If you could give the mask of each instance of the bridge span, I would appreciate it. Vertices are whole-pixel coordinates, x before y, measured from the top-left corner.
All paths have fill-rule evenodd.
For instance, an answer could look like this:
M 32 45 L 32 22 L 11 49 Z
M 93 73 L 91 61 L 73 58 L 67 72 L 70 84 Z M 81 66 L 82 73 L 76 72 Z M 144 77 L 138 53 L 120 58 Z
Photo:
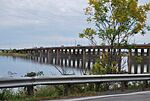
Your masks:
M 31 59 L 44 63 L 48 63 L 61 66 L 70 67 L 91 69 L 92 65 L 95 63 L 98 58 L 103 58 L 102 55 L 103 54 L 110 52 L 111 46 L 69 46 L 65 47 L 63 46 L 61 47 L 48 47 L 42 48 L 44 47 L 38 48 L 23 49 L 17 50 L 17 52 L 24 53 L 29 55 Z M 117 52 L 119 52 L 119 51 L 125 54 L 126 54 L 127 62 L 126 62 L 127 64 L 128 72 L 137 74 L 138 73 L 145 73 L 149 72 L 150 74 L 150 44 L 144 44 L 140 45 L 130 45 L 127 47 L 116 47 L 113 49 Z M 142 61 L 140 63 L 138 62 L 136 57 L 141 57 L 142 59 Z

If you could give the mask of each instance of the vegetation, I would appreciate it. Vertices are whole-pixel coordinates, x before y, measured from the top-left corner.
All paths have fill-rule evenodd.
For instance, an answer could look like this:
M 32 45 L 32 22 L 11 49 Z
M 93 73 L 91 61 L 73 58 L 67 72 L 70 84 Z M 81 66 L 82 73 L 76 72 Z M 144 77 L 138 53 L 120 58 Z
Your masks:
M 29 56 L 27 54 L 19 53 L 18 53 L 16 49 L 12 49 L 14 50 L 3 50 L 0 52 L 0 56 L 11 56 L 18 57 L 22 57 Z
M 83 32 L 78 35 L 82 38 L 87 38 L 92 44 L 93 45 L 97 45 L 101 43 L 97 43 L 102 40 L 102 43 L 105 45 L 109 45 L 111 46 L 106 58 L 108 59 L 107 63 L 105 62 L 108 65 L 103 68 L 118 68 L 118 72 L 121 72 L 121 55 L 122 57 L 121 51 L 118 50 L 117 52 L 115 49 L 116 47 L 127 46 L 129 37 L 133 36 L 137 34 L 141 34 L 144 35 L 147 28 L 149 31 L 150 27 L 146 25 L 147 15 L 147 13 L 150 9 L 150 3 L 142 5 L 140 5 L 138 4 L 138 0 L 89 0 L 89 5 L 85 10 L 85 14 L 88 16 L 87 21 L 89 23 L 96 26 L 90 28 L 90 27 L 83 30 Z M 98 62 L 100 66 L 102 62 Z
M 109 51 L 104 53 L 101 58 L 100 57 L 94 65 L 91 74 L 105 74 L 116 73 L 120 72 L 120 68 L 121 60 L 122 55 L 120 51 L 116 52 L 114 48 L 126 45 L 128 44 L 128 38 L 131 36 L 138 34 L 144 34 L 145 32 L 145 28 L 150 29 L 146 24 L 146 20 L 147 18 L 146 14 L 150 9 L 150 4 L 140 5 L 138 4 L 137 0 L 89 0 L 89 5 L 85 10 L 85 12 L 88 17 L 87 21 L 95 25 L 95 28 L 86 28 L 80 35 L 81 38 L 85 38 L 89 39 L 93 46 L 98 44 L 97 39 L 103 41 L 104 45 L 110 45 L 111 47 Z M 111 84 L 103 83 L 94 83 L 90 84 L 89 83 L 85 84 L 60 85 L 46 86 L 37 86 L 34 90 L 34 96 L 28 96 L 27 93 L 24 88 L 18 89 L 16 93 L 13 89 L 1 89 L 0 92 L 0 100 L 7 101 L 35 101 L 43 99 L 43 100 L 50 99 L 66 97 L 79 96 L 85 96 L 94 95 L 98 94 L 95 92 L 105 91 L 109 89 L 110 90 L 120 90 L 121 88 L 120 83 L 109 83 Z M 22 54 L 18 53 L 14 48 L 14 50 L 5 52 L 1 52 L 0 55 L 13 56 L 26 56 L 26 54 Z M 138 82 L 131 82 L 133 83 L 128 83 L 129 90 L 130 89 L 144 88 L 144 83 Z M 36 73 L 34 72 L 28 73 L 24 76 L 29 77 L 39 76 L 43 75 L 43 71 Z M 141 61 L 141 57 L 136 57 L 139 63 Z
M 93 75 L 100 74 L 113 74 L 117 73 L 117 67 L 114 66 L 116 66 L 116 62 L 114 60 L 113 64 L 113 67 L 111 67 L 108 65 L 109 59 L 107 58 L 109 58 L 107 54 L 103 54 L 103 58 L 97 60 L 95 64 L 93 65 L 92 72 L 91 74 L 95 74 Z
M 70 84 L 62 85 L 58 85 L 40 86 L 36 86 L 34 89 L 34 95 L 31 95 L 33 96 L 27 94 L 26 88 L 18 88 L 17 91 L 13 89 L 0 89 L 0 100 L 5 101 L 33 101 L 48 100 L 52 99 L 67 98 L 86 96 L 100 95 L 104 93 L 105 95 L 108 90 L 109 90 L 109 94 L 111 92 L 120 92 L 121 90 L 121 83 L 109 83 L 109 85 L 106 83 L 88 83 L 86 84 L 74 84 L 68 85 Z M 129 91 L 130 90 L 143 90 L 145 86 L 144 82 L 137 81 L 139 82 L 131 82 L 127 83 Z M 26 74 L 25 77 L 29 77 L 40 76 L 44 75 L 42 71 L 38 71 L 40 72 L 31 72 Z M 104 69 L 104 73 L 105 75 L 105 71 Z
M 24 57 L 28 55 L 26 54 L 14 53 L 4 53 L 0 52 L 0 56 L 7 56 L 20 57 Z
M 31 72 L 26 74 L 25 77 L 31 77 L 40 76 L 44 76 L 44 75 L 43 71 L 38 71 L 40 72 L 35 73 L 37 72 Z
M 35 88 L 35 92 L 34 96 L 28 96 L 24 90 L 25 89 L 21 88 L 16 91 L 15 91 L 12 89 L 1 89 L 0 92 L 0 100 L 3 101 L 33 101 L 48 100 L 52 99 L 67 98 L 78 97 L 83 96 L 81 97 L 85 96 L 102 95 L 104 92 L 104 94 L 111 92 L 120 92 L 121 90 L 120 83 L 113 83 L 107 87 L 109 87 L 109 92 L 107 90 L 106 85 L 105 83 L 101 84 L 100 85 L 98 90 L 97 86 L 93 86 L 96 84 L 92 83 L 94 84 L 75 84 L 71 85 L 69 89 L 70 89 L 69 93 L 66 95 L 64 95 L 64 87 L 63 85 L 55 86 L 57 85 L 49 86 L 38 86 Z M 144 83 L 142 82 L 131 82 L 129 83 L 128 84 L 128 90 L 143 90 L 144 86 Z M 105 92 L 106 91 L 108 92 Z
M 89 23 L 93 23 L 95 24 L 95 28 L 87 28 L 82 32 L 84 33 L 80 33 L 80 37 L 83 38 L 88 38 L 92 43 L 92 44 L 96 45 L 97 43 L 95 38 L 97 37 L 103 40 L 104 43 L 110 45 L 114 46 L 117 45 L 123 45 L 126 43 L 127 43 L 129 37 L 140 33 L 140 34 L 144 34 L 145 30 L 145 28 L 149 28 L 146 24 L 147 17 L 147 13 L 150 9 L 150 3 L 148 4 L 143 5 L 139 5 L 137 0 L 89 0 L 89 6 L 85 9 L 85 13 L 88 17 L 87 20 Z

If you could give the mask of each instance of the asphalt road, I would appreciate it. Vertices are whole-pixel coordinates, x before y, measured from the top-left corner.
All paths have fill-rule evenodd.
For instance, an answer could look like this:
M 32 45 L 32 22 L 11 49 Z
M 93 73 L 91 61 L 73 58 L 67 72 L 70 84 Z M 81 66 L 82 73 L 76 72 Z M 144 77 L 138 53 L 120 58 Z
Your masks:
M 108 95 L 101 96 L 87 97 L 73 99 L 69 99 L 55 100 L 52 101 L 150 101 L 150 91 L 145 91 L 141 92 L 137 92 L 133 93 L 122 94 Z
M 89 99 L 89 100 L 88 99 L 84 100 L 81 101 L 85 101 L 150 101 L 150 93 L 146 94 L 141 94 L 131 95 L 117 96 L 112 97 L 100 98 Z

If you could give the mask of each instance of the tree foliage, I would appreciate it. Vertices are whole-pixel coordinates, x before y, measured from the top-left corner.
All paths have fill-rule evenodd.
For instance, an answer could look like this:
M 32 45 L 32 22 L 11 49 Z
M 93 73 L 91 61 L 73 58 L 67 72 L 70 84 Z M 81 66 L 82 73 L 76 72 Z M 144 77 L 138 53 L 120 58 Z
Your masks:
M 95 74 L 93 75 L 100 74 L 109 74 L 113 73 L 113 74 L 117 73 L 117 67 L 114 66 L 116 66 L 116 62 L 114 60 L 112 64 L 114 65 L 112 66 L 111 67 L 108 63 L 109 59 L 108 60 L 108 55 L 106 54 L 104 54 L 102 55 L 106 57 L 101 59 L 100 60 L 99 58 L 93 66 L 91 75 L 92 74 Z
M 103 44 L 104 43 L 111 46 L 111 47 L 108 54 L 107 61 L 105 61 L 105 65 L 102 65 L 103 61 L 102 63 L 101 61 L 95 64 L 93 68 L 96 69 L 96 67 L 98 71 L 101 70 L 100 74 L 103 74 L 103 68 L 108 68 L 118 67 L 118 71 L 122 70 L 121 69 L 121 51 L 118 51 L 118 53 L 116 53 L 115 47 L 123 46 L 127 46 L 129 37 L 138 34 L 145 34 L 146 29 L 150 30 L 150 27 L 146 25 L 148 11 L 150 11 L 150 3 L 145 4 L 140 6 L 137 0 L 89 0 L 88 4 L 90 5 L 85 9 L 85 14 L 88 16 L 87 21 L 93 25 L 94 23 L 94 27 L 84 29 L 82 33 L 79 34 L 80 38 L 86 38 L 90 40 L 93 45 L 97 45 L 97 39 L 100 40 L 100 39 L 103 40 Z M 94 73 L 96 73 L 95 71 L 94 69 Z
M 38 71 L 40 72 L 35 73 L 37 72 L 30 72 L 25 75 L 25 77 L 32 77 L 39 76 L 43 76 L 44 75 L 43 71 Z
M 87 21 L 90 23 L 95 24 L 95 28 L 88 28 L 84 29 L 82 33 L 80 33 L 80 37 L 89 39 L 92 43 L 92 44 L 96 45 L 97 44 L 95 40 L 96 37 L 101 39 L 107 43 L 109 45 L 122 44 L 127 43 L 129 37 L 139 33 L 144 34 L 146 28 L 150 28 L 146 25 L 147 15 L 147 13 L 150 9 L 150 3 L 143 5 L 139 5 L 137 0 L 89 0 L 88 4 L 90 5 L 85 9 L 85 14 L 88 16 Z

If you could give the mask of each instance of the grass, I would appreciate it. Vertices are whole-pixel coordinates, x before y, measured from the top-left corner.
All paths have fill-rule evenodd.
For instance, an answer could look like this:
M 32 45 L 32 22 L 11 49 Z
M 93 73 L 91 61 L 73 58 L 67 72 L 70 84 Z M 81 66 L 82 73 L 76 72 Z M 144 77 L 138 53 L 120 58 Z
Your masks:
M 94 82 L 93 84 L 74 84 L 70 86 L 69 87 L 68 89 L 69 91 L 67 95 L 64 95 L 64 93 L 66 93 L 64 89 L 66 87 L 63 85 L 58 85 L 42 86 L 37 86 L 34 91 L 34 96 L 28 96 L 22 87 L 21 90 L 20 88 L 17 92 L 13 92 L 15 91 L 11 89 L 4 89 L 0 91 L 0 101 L 33 101 L 48 100 L 55 99 L 70 98 L 81 97 L 90 96 L 94 96 L 106 94 L 110 94 L 116 92 L 116 93 L 120 91 L 120 87 L 113 85 L 113 88 L 106 90 L 107 87 L 105 85 L 101 85 L 99 90 L 98 92 L 95 88 Z M 131 84 L 128 84 L 128 90 L 132 90 L 130 89 L 136 90 L 140 88 L 143 88 L 143 84 L 140 82 L 135 82 Z

